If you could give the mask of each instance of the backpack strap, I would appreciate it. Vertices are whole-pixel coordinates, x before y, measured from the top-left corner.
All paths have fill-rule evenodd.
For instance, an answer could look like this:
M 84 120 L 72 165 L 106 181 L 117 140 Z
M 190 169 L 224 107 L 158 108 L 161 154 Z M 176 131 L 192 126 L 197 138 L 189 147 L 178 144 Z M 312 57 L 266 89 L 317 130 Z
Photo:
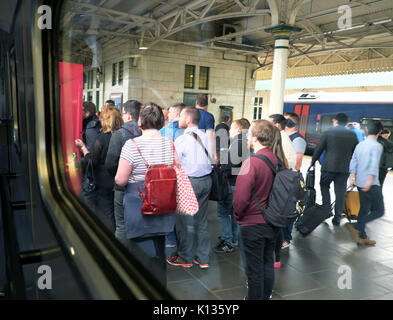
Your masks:
M 273 164 L 272 163 L 269 159 L 269 158 L 261 154 L 256 154 L 258 155 L 251 156 L 257 158 L 265 162 L 265 163 L 272 171 L 274 176 L 276 175 L 277 171 Z M 251 190 L 251 193 L 259 208 L 266 222 L 267 223 L 268 223 L 264 215 L 265 210 L 264 210 L 255 193 L 254 190 Z
M 131 140 L 134 144 L 137 150 L 141 156 L 147 168 L 151 167 L 150 166 L 145 159 L 142 154 L 140 149 L 136 143 L 134 139 L 131 139 Z
M 194 138 L 201 146 L 203 148 L 206 155 L 211 163 L 215 163 L 214 159 L 211 158 L 206 148 L 200 138 L 195 132 L 192 132 L 190 133 Z
M 261 154 L 257 154 L 253 156 L 251 156 L 257 158 L 265 162 L 265 163 L 272 171 L 275 176 L 277 172 L 277 170 L 269 159 L 269 158 Z

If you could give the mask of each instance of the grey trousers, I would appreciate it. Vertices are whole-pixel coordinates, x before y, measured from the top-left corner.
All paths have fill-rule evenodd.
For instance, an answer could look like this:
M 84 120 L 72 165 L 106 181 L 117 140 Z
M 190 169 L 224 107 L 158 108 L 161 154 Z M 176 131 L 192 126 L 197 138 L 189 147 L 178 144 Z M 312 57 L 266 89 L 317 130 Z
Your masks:
M 123 198 L 124 198 L 125 191 L 123 191 L 115 190 L 114 195 L 114 205 L 115 227 L 115 237 L 126 247 L 131 251 L 132 251 L 132 247 L 131 240 L 127 238 L 124 214 Z
M 198 200 L 199 210 L 194 216 L 188 216 L 176 215 L 175 227 L 178 240 L 178 255 L 187 263 L 192 263 L 194 257 L 200 264 L 207 264 L 209 261 L 210 247 L 211 247 L 207 224 L 208 204 L 209 196 L 212 184 L 211 176 L 207 176 L 200 178 L 189 178 L 197 199 Z M 195 245 L 195 256 L 192 252 Z

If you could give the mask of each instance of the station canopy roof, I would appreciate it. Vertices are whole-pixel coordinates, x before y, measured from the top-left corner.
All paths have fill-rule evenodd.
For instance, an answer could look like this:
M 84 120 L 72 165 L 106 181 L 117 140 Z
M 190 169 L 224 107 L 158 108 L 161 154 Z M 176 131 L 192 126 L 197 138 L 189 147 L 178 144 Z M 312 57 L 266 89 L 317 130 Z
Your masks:
M 74 0 L 65 2 L 63 24 L 71 23 L 74 32 L 83 38 L 89 35 L 96 35 L 98 40 L 104 47 L 119 41 L 133 41 L 136 51 L 148 50 L 161 43 L 179 44 L 228 52 L 255 57 L 254 61 L 259 65 L 258 69 L 265 70 L 272 66 L 275 39 L 273 34 L 265 29 L 283 24 L 297 26 L 301 31 L 290 34 L 289 67 L 321 66 L 328 63 L 355 63 L 360 59 L 393 60 L 393 0 L 388 0 L 209 0 Z M 82 47 L 80 53 L 89 51 L 88 46 Z M 390 63 L 388 69 L 393 67 Z

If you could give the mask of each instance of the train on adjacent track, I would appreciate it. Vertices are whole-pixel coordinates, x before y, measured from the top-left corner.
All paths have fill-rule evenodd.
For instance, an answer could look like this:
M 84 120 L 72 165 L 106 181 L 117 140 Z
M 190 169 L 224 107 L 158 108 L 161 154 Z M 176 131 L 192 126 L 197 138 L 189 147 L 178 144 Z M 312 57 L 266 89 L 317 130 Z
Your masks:
M 356 122 L 361 126 L 366 124 L 371 120 L 380 120 L 386 129 L 393 130 L 393 92 L 389 91 L 376 91 L 372 92 L 303 92 L 285 96 L 284 107 L 284 112 L 294 112 L 299 115 L 300 121 L 298 132 L 304 136 L 307 142 L 306 154 L 311 155 L 315 147 L 319 143 L 321 135 L 332 125 L 332 120 L 335 115 L 339 113 L 343 113 L 347 114 L 349 118 L 349 122 Z

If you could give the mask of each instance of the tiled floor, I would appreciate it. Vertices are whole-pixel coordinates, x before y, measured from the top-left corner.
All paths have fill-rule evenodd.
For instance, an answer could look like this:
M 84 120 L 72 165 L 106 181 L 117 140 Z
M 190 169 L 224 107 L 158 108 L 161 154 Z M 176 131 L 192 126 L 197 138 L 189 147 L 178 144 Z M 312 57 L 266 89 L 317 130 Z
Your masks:
M 274 300 L 289 300 L 374 299 L 393 300 L 393 202 L 388 199 L 393 192 L 393 175 L 389 174 L 384 186 L 385 206 L 386 212 L 384 217 L 367 225 L 367 231 L 370 237 L 378 242 L 374 247 L 357 246 L 345 225 L 348 221 L 344 218 L 339 227 L 333 226 L 330 219 L 323 223 L 308 237 L 304 238 L 294 229 L 292 246 L 282 251 L 281 258 L 281 268 L 275 270 L 275 281 L 273 295 Z M 235 252 L 228 254 L 220 254 L 211 253 L 210 268 L 204 271 L 195 265 L 189 269 L 178 267 L 168 266 L 168 289 L 177 299 L 198 300 L 220 299 L 225 300 L 240 300 L 247 294 L 245 273 L 240 260 L 239 248 Z M 209 228 L 212 245 L 215 245 L 220 234 L 220 226 L 216 211 L 216 202 L 209 202 Z M 339 289 L 339 281 L 343 274 L 339 272 L 339 266 L 349 266 L 351 271 L 350 289 Z M 319 167 L 317 167 L 316 187 L 317 191 L 317 202 L 321 203 L 321 198 L 319 190 Z M 305 158 L 301 169 L 304 174 L 310 163 L 310 158 Z M 332 199 L 334 199 L 333 188 L 331 188 Z

